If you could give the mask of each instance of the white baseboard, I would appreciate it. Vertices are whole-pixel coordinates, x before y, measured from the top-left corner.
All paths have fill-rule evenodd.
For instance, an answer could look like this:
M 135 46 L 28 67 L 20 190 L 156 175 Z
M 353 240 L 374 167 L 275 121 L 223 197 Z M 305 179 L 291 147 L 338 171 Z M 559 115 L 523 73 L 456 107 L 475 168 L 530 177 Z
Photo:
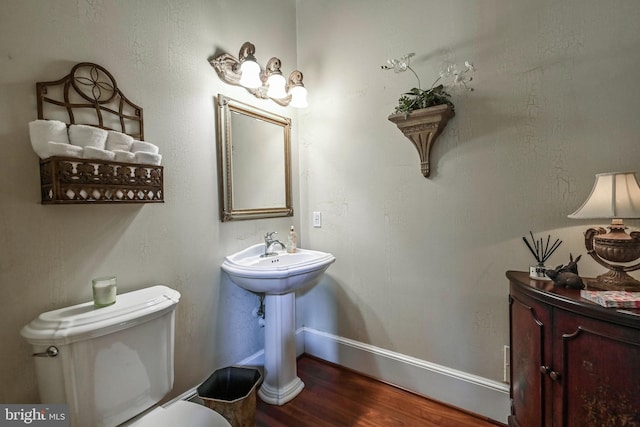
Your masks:
M 508 385 L 391 351 L 306 327 L 296 330 L 296 347 L 298 357 L 304 353 L 353 370 L 418 394 L 506 424 L 510 408 Z M 237 363 L 238 366 L 264 366 L 264 350 L 261 350 Z
M 236 363 L 236 366 L 259 367 L 264 367 L 264 350 L 260 350 L 239 362 Z M 295 338 L 298 339 L 298 337 Z
M 304 345 L 302 352 L 356 371 L 399 387 L 430 398 L 506 424 L 510 408 L 508 385 L 394 352 L 313 329 L 305 327 L 297 332 L 297 342 L 303 341 Z

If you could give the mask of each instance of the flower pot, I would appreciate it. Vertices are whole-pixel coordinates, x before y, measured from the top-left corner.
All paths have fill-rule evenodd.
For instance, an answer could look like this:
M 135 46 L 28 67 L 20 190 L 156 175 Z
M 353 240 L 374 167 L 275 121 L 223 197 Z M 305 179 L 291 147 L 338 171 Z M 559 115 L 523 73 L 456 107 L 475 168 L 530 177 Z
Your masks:
M 430 176 L 430 152 L 433 144 L 448 122 L 455 114 L 451 107 L 445 104 L 412 111 L 409 114 L 401 113 L 392 114 L 387 118 L 394 123 L 413 144 L 417 149 L 420 156 L 422 174 L 427 178 Z

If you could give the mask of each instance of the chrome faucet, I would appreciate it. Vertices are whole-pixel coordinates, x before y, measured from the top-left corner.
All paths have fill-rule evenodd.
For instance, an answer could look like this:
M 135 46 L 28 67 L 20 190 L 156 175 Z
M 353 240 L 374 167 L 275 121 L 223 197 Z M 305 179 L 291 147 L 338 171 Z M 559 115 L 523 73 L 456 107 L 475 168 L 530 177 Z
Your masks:
M 278 233 L 274 231 L 272 232 L 267 232 L 264 237 L 265 249 L 265 253 L 260 257 L 263 257 L 274 256 L 278 254 L 275 252 L 271 252 L 271 247 L 276 244 L 280 245 L 282 249 L 286 249 L 286 247 L 283 243 L 278 240 L 274 239 L 273 235 Z

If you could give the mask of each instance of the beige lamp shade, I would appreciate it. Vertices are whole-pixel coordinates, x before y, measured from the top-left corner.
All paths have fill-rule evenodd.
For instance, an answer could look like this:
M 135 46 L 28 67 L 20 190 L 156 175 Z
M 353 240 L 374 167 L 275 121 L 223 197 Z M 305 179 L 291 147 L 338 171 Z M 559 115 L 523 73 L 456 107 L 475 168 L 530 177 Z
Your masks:
M 628 218 L 640 218 L 640 187 L 634 172 L 613 173 L 604 173 L 596 175 L 596 180 L 590 195 L 581 207 L 567 217 L 576 219 L 615 218 L 621 219 Z
M 605 218 L 611 220 L 611 224 L 607 227 L 608 231 L 601 227 L 592 227 L 585 231 L 585 245 L 587 253 L 597 262 L 610 270 L 597 277 L 594 281 L 589 283 L 587 287 L 603 290 L 611 290 L 640 291 L 640 282 L 626 273 L 640 269 L 640 262 L 632 265 L 618 263 L 630 263 L 640 258 L 640 232 L 636 231 L 627 234 L 623 219 L 632 218 L 640 218 L 640 187 L 634 172 L 596 174 L 596 180 L 590 195 L 582 206 L 568 218 L 585 219 Z

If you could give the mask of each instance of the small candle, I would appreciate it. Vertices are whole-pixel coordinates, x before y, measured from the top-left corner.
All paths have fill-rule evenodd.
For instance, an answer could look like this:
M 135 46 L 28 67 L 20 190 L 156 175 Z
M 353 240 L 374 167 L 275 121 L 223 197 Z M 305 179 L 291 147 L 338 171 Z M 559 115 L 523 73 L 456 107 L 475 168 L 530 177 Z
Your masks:
M 116 276 L 109 276 L 111 277 L 96 278 L 92 280 L 94 306 L 99 308 L 108 306 L 114 304 L 116 301 Z

